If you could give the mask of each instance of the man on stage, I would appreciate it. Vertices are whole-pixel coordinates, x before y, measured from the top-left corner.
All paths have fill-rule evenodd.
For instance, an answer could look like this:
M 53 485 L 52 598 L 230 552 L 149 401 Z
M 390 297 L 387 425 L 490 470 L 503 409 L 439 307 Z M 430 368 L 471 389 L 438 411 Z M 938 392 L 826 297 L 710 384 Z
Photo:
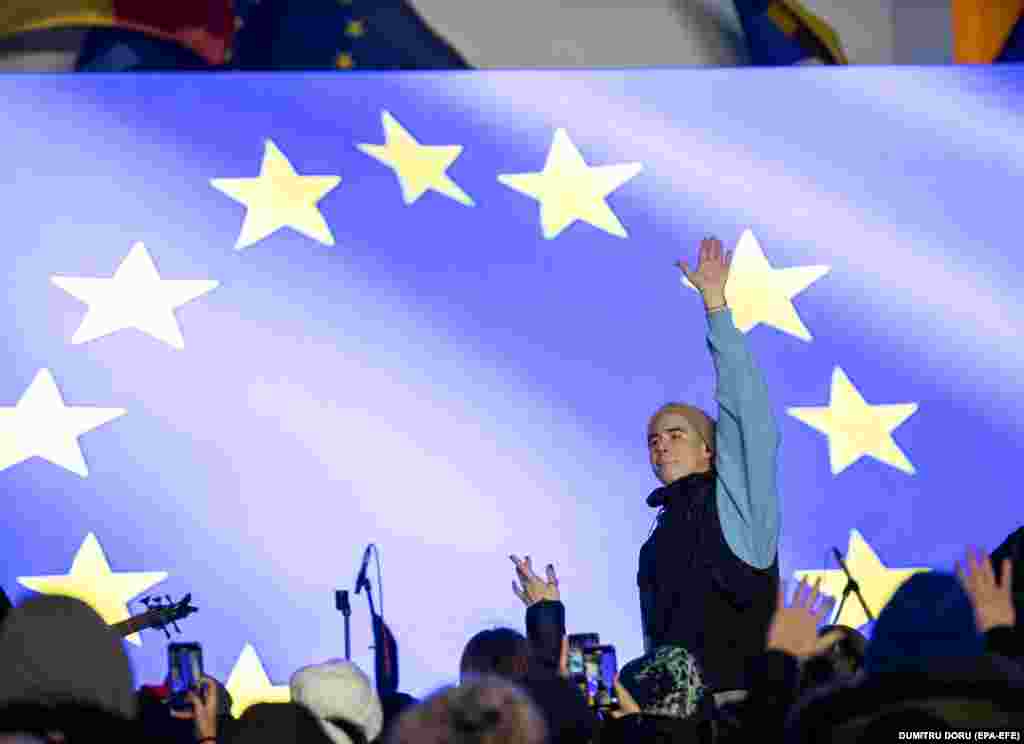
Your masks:
M 777 552 L 780 519 L 776 479 L 778 432 L 765 382 L 732 318 L 725 296 L 731 258 L 716 239 L 702 240 L 697 268 L 691 272 L 682 261 L 678 265 L 703 298 L 710 330 L 707 338 L 717 375 L 718 422 L 693 405 L 666 403 L 651 417 L 648 428 L 649 456 L 655 475 L 663 485 L 648 496 L 647 505 L 661 508 L 655 529 L 640 551 L 638 577 L 645 648 L 649 654 L 662 645 L 681 646 L 694 655 L 702 669 L 704 682 L 720 706 L 743 698 L 746 661 L 762 652 L 776 600 L 779 579 Z

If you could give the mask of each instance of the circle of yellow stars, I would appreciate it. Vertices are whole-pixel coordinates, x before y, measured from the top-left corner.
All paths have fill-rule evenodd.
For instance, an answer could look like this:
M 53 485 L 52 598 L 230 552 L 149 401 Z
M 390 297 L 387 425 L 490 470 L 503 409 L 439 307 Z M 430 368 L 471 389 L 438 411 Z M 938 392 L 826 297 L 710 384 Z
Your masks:
M 87 344 L 122 330 L 133 329 L 181 351 L 186 344 L 174 312 L 220 285 L 213 279 L 163 279 L 145 245 L 136 242 L 110 278 L 53 276 L 52 283 L 89 307 L 70 343 Z M 641 163 L 589 165 L 565 128 L 555 130 L 542 170 L 499 174 L 497 182 L 538 202 L 541 237 L 552 241 L 579 221 L 615 237 L 628 238 L 628 232 L 607 199 L 644 170 Z M 287 228 L 329 247 L 336 240 L 318 204 L 342 183 L 340 175 L 301 175 L 275 141 L 266 139 L 258 175 L 213 178 L 210 186 L 242 205 L 246 211 L 234 249 L 242 251 Z M 124 409 L 66 405 L 51 370 L 41 369 L 14 406 L 0 406 L 0 472 L 37 456 L 85 478 L 90 474 L 77 438 L 126 414 Z M 834 476 L 867 456 L 912 475 L 916 471 L 892 437 L 893 431 L 917 410 L 916 403 L 869 404 L 843 369 L 835 367 L 829 405 L 790 407 L 787 413 L 825 435 Z M 795 307 L 794 298 L 829 272 L 828 266 L 772 267 L 752 232 L 747 229 L 737 245 L 726 293 L 737 327 L 745 333 L 762 324 L 807 342 L 813 339 Z M 393 171 L 405 205 L 412 206 L 431 191 L 470 208 L 477 203 L 448 173 L 465 149 L 459 144 L 422 144 L 390 111 L 382 111 L 383 143 L 357 143 L 357 149 Z M 35 591 L 75 596 L 92 605 L 109 624 L 130 618 L 126 602 L 168 577 L 164 572 L 113 572 L 94 534 L 90 533 L 81 545 L 67 575 L 23 577 L 18 582 Z M 870 607 L 877 614 L 907 576 L 927 569 L 887 569 L 860 534 L 852 530 L 846 563 L 858 578 Z M 288 686 L 272 684 L 254 647 L 246 643 L 227 681 L 237 715 L 255 703 L 289 700 Z M 822 578 L 825 593 L 840 595 L 846 576 L 831 570 L 794 572 L 797 577 Z M 856 627 L 866 620 L 858 603 L 848 600 L 838 621 Z M 365 22 L 353 19 L 344 31 L 356 39 L 366 34 Z M 355 60 L 345 52 L 336 61 L 338 68 L 354 68 Z M 140 645 L 138 633 L 127 639 Z
M 220 282 L 207 279 L 168 279 L 161 276 L 153 257 L 143 243 L 135 243 L 110 277 L 52 276 L 51 283 L 88 307 L 70 342 L 74 345 L 91 343 L 122 330 L 135 330 L 179 351 L 186 346 L 175 312 L 218 287 Z M 210 179 L 211 186 L 247 209 L 234 249 L 242 251 L 287 228 L 332 247 L 335 237 L 317 204 L 342 183 L 339 175 L 300 175 L 275 141 L 266 140 L 258 176 Z M 499 176 L 499 181 L 539 202 L 544 238 L 552 239 L 576 222 L 584 222 L 618 237 L 626 237 L 626 230 L 605 199 L 640 171 L 639 165 L 588 166 L 564 129 L 556 131 L 543 171 Z M 0 406 L 0 472 L 36 456 L 85 478 L 90 473 L 77 438 L 126 414 L 125 409 L 66 405 L 52 371 L 42 368 L 14 406 Z M 33 591 L 77 597 L 92 606 L 109 625 L 129 620 L 128 601 L 168 578 L 166 572 L 113 572 L 96 536 L 91 532 L 81 544 L 66 575 L 19 577 L 18 582 Z M 356 148 L 393 170 L 406 205 L 413 205 L 430 190 L 470 208 L 477 203 L 447 172 L 464 150 L 462 146 L 422 144 L 389 111 L 381 116 L 385 140 L 383 144 L 361 143 Z M 290 700 L 289 686 L 272 683 L 254 647 L 246 643 L 225 684 L 233 698 L 236 717 L 252 704 Z M 355 21 L 345 31 L 356 38 L 366 30 Z M 138 632 L 126 637 L 131 644 L 142 645 Z M 351 60 L 339 59 L 339 66 L 352 66 Z
M 89 307 L 70 343 L 85 344 L 123 330 L 134 329 L 181 351 L 186 345 L 175 311 L 219 286 L 219 281 L 206 279 L 166 279 L 161 276 L 152 255 L 142 243 L 135 243 L 111 277 L 52 276 L 52 283 Z M 557 129 L 542 171 L 498 175 L 499 182 L 538 201 L 543 238 L 553 239 L 577 222 L 584 222 L 611 235 L 626 238 L 628 232 L 607 201 L 608 196 L 643 170 L 639 163 L 589 166 L 565 129 Z M 242 252 L 286 227 L 328 246 L 335 245 L 334 235 L 318 204 L 342 183 L 339 175 L 301 175 L 274 141 L 266 139 L 258 176 L 211 178 L 210 185 L 247 209 L 234 249 Z M 126 413 L 121 409 L 65 405 L 52 372 L 43 368 L 15 406 L 0 406 L 0 471 L 38 455 L 85 478 L 89 471 L 77 438 Z M 463 152 L 463 146 L 422 144 L 389 110 L 381 115 L 385 143 L 359 143 L 356 148 L 393 170 L 406 205 L 413 205 L 430 190 L 471 208 L 477 203 L 447 172 Z M 347 30 L 356 35 L 366 32 L 360 21 Z

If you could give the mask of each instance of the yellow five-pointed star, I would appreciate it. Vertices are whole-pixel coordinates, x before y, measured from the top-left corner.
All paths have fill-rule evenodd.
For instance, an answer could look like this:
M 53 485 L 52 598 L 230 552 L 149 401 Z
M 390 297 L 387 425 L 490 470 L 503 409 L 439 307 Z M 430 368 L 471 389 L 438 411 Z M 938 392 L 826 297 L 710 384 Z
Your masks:
M 267 139 L 259 176 L 254 178 L 220 178 L 211 180 L 212 186 L 246 206 L 246 215 L 235 249 L 241 250 L 256 243 L 284 227 L 289 227 L 326 245 L 334 245 L 334 238 L 326 221 L 316 204 L 340 183 L 340 176 L 301 176 L 296 173 L 290 162 L 272 141 Z
M 924 567 L 900 569 L 890 569 L 883 565 L 877 555 L 857 530 L 853 529 L 850 533 L 848 548 L 843 561 L 857 583 L 867 605 L 876 619 L 897 589 L 912 575 L 931 570 Z M 836 611 L 848 580 L 841 568 L 834 569 L 794 571 L 797 580 L 805 578 L 811 586 L 821 577 L 821 591 L 836 599 Z M 855 594 L 851 592 L 842 607 L 842 616 L 832 619 L 833 623 L 858 628 L 870 622 Z
M 387 165 L 394 170 L 398 178 L 406 205 L 412 204 L 431 188 L 467 206 L 474 206 L 473 200 L 445 172 L 464 150 L 460 145 L 440 146 L 421 145 L 389 112 L 383 111 L 382 118 L 386 139 L 385 145 L 359 144 L 358 149 Z
M 753 232 L 748 229 L 742 234 L 734 252 L 725 291 L 727 303 L 731 309 L 736 327 L 742 332 L 747 333 L 759 324 L 765 324 L 805 341 L 810 341 L 812 337 L 799 316 L 792 302 L 793 298 L 827 273 L 831 267 L 818 265 L 778 269 L 771 266 Z M 681 282 L 696 291 L 694 286 L 682 275 Z
M 179 349 L 184 349 L 184 340 L 174 314 L 175 309 L 216 288 L 219 282 L 211 280 L 162 280 L 150 255 L 142 243 L 137 242 L 111 278 L 52 277 L 53 283 L 90 306 L 88 312 L 72 339 L 73 344 L 84 343 L 127 328 L 135 328 Z
M 626 238 L 626 230 L 605 200 L 608 195 L 638 174 L 643 169 L 640 163 L 621 164 L 601 166 L 588 166 L 564 129 L 557 129 L 542 172 L 498 175 L 498 180 L 505 185 L 539 201 L 543 235 L 545 239 L 553 239 L 579 219 L 616 236 Z
M 0 406 L 0 472 L 36 455 L 83 477 L 88 477 L 88 468 L 78 442 L 78 437 L 125 414 L 125 410 L 120 408 L 66 407 L 51 371 L 42 368 L 36 375 L 15 406 Z
M 909 474 L 915 474 L 914 467 L 893 439 L 892 432 L 918 410 L 915 403 L 880 405 L 868 404 L 841 368 L 837 367 L 833 371 L 829 407 L 791 407 L 786 410 L 792 416 L 825 434 L 828 439 L 830 460 L 833 475 L 837 475 L 864 456 L 869 456 Z
M 231 696 L 233 703 L 231 713 L 237 718 L 250 706 L 259 703 L 282 703 L 291 701 L 289 685 L 273 685 L 265 671 L 261 661 L 252 645 L 247 643 L 230 674 L 225 686 Z
M 167 572 L 112 572 L 100 544 L 93 533 L 89 533 L 76 553 L 69 574 L 56 576 L 18 577 L 19 583 L 42 594 L 70 596 L 86 602 L 110 625 L 127 620 L 131 617 L 127 605 L 128 601 L 167 578 Z M 127 640 L 136 645 L 141 645 L 139 633 L 128 635 Z

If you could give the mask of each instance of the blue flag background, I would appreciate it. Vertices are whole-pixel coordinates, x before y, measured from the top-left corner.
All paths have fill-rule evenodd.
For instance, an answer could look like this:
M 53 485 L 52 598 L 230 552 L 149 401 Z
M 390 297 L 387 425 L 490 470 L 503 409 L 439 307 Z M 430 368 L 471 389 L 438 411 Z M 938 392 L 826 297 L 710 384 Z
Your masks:
M 571 632 L 594 631 L 618 646 L 620 663 L 642 653 L 635 560 L 655 516 L 643 501 L 656 484 L 647 462 L 645 429 L 649 413 L 668 400 L 690 401 L 717 415 L 703 308 L 672 265 L 679 257 L 692 263 L 704 234 L 758 248 L 773 268 L 828 267 L 791 301 L 809 340 L 763 319 L 746 334 L 771 391 L 779 422 L 782 575 L 831 568 L 830 547 L 868 546 L 887 569 L 948 568 L 969 543 L 992 548 L 1021 523 L 1015 469 L 1024 418 L 1019 194 L 1024 193 L 1024 68 L 711 70 L 308 75 L 2 77 L 0 197 L 4 206 L 0 324 L 6 343 L 0 390 L 1 583 L 17 600 L 28 595 L 32 578 L 69 576 L 75 556 L 100 546 L 113 574 L 155 572 L 145 593 L 191 594 L 201 611 L 181 623 L 185 639 L 203 643 L 207 671 L 226 681 L 249 644 L 272 683 L 282 685 L 298 666 L 343 655 L 343 626 L 332 592 L 351 587 L 366 542 L 381 547 L 384 614 L 401 647 L 402 689 L 419 694 L 456 677 L 462 646 L 487 625 L 522 626 L 522 608 L 512 593 L 510 552 L 558 567 Z M 174 311 L 184 348 L 133 328 L 71 343 L 91 308 L 53 277 L 111 277 L 140 242 L 163 279 L 218 282 Z M 236 251 L 247 209 L 211 181 L 256 177 L 275 148 L 300 175 L 341 178 L 317 203 L 331 237 L 319 239 L 286 226 Z M 537 201 L 498 177 L 540 171 L 556 143 L 575 147 L 589 167 L 631 164 L 605 199 L 624 231 L 579 220 L 545 239 Z M 914 472 L 868 455 L 834 473 L 828 438 L 789 410 L 828 406 L 837 367 L 868 404 L 917 406 L 890 434 Z M 45 368 L 68 405 L 123 409 L 123 414 L 80 435 L 87 477 L 39 456 L 8 463 L 30 435 L 46 442 L 52 420 L 7 416 Z M 386 113 L 422 145 L 462 145 L 446 174 L 473 204 L 432 189 L 407 205 L 395 170 L 356 146 L 384 144 Z M 130 650 L 140 682 L 158 682 L 167 668 L 163 635 L 147 630 Z M 370 623 L 361 597 L 353 597 L 353 659 L 371 671 Z M 80 580 L 116 608 L 109 579 L 99 570 Z M 864 583 L 892 578 L 879 568 Z

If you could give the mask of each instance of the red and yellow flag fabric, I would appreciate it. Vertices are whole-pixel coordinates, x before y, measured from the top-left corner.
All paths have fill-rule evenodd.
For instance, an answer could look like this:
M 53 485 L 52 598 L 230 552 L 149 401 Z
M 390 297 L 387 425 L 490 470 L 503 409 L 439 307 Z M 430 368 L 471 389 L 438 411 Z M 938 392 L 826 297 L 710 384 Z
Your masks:
M 0 4 L 0 39 L 36 30 L 77 27 L 94 28 L 98 27 L 137 31 L 182 44 L 211 64 L 222 64 L 231 45 L 235 26 L 231 0 L 3 0 Z

